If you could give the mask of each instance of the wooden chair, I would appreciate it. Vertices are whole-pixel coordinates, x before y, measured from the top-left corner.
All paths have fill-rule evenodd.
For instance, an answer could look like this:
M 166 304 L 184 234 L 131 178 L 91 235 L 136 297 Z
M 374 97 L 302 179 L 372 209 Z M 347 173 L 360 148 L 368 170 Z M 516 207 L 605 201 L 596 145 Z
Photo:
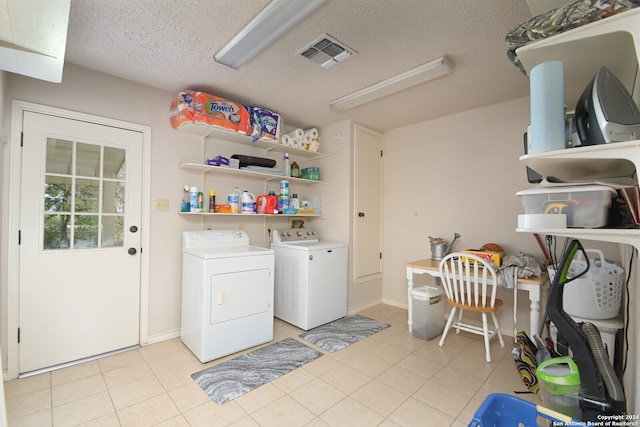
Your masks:
M 489 340 L 497 334 L 501 346 L 504 347 L 504 342 L 496 315 L 496 310 L 503 304 L 502 300 L 496 298 L 497 282 L 497 276 L 494 267 L 478 256 L 460 253 L 452 253 L 445 256 L 440 262 L 439 269 L 446 297 L 446 301 L 452 308 L 438 346 L 443 347 L 447 334 L 452 326 L 458 334 L 462 330 L 484 336 L 485 349 L 487 362 L 491 362 L 491 357 Z M 482 327 L 472 324 L 463 322 L 463 314 L 465 310 L 482 313 Z M 489 331 L 487 313 L 490 313 L 495 327 Z M 457 311 L 458 313 L 457 320 L 454 320 Z

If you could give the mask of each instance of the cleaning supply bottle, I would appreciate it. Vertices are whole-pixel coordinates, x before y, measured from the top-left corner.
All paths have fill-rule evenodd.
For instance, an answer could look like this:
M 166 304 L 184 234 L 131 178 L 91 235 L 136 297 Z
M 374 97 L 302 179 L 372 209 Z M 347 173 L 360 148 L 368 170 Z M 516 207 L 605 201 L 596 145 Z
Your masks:
M 300 205 L 298 197 L 299 196 L 295 193 L 293 193 L 291 197 L 290 204 L 290 208 L 298 210 L 299 208 L 300 210 Z
M 204 196 L 203 192 L 199 191 L 198 193 L 197 191 L 197 208 L 196 212 L 201 213 L 204 211 Z
M 245 189 L 242 194 L 242 203 L 241 214 L 255 214 L 255 206 L 256 200 L 254 194 L 250 193 Z
M 290 154 L 286 153 L 284 155 L 284 173 L 283 173 L 285 177 L 290 177 L 291 175 L 291 168 L 289 159 L 289 155 Z
M 228 195 L 228 203 L 231 207 L 231 213 L 239 213 L 240 193 L 238 187 L 235 187 L 233 191 L 233 192 Z
M 193 186 L 191 187 L 190 188 L 190 212 L 194 213 L 197 212 L 198 206 L 198 188 Z
M 214 213 L 215 211 L 215 190 L 210 190 L 209 195 L 209 213 Z
M 188 185 L 184 185 L 183 188 L 183 194 L 182 201 L 181 212 L 190 212 L 190 188 L 192 188 Z
M 294 159 L 291 164 L 290 171 L 291 177 L 295 177 L 296 178 L 300 177 L 300 168 L 296 161 Z

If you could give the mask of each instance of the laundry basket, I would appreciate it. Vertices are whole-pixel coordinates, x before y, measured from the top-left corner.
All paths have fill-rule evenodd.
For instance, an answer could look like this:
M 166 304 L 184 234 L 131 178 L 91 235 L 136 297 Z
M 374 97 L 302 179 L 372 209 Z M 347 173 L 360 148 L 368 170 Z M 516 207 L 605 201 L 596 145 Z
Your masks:
M 514 396 L 501 393 L 494 393 L 488 395 L 482 404 L 476 411 L 473 419 L 467 427 L 539 427 L 538 418 L 540 417 L 551 421 L 553 426 L 572 426 L 583 425 L 580 421 L 574 420 L 570 417 L 552 410 L 543 406 L 534 404 Z
M 587 319 L 610 319 L 616 317 L 619 312 L 623 290 L 624 280 L 624 269 L 612 262 L 605 259 L 603 254 L 600 250 L 590 249 L 585 249 L 589 258 L 590 267 L 585 275 L 568 283 L 564 286 L 563 305 L 564 311 L 570 315 Z M 568 278 L 586 269 L 586 261 L 579 251 L 569 267 Z M 548 267 L 550 280 L 554 277 L 555 271 L 554 267 Z

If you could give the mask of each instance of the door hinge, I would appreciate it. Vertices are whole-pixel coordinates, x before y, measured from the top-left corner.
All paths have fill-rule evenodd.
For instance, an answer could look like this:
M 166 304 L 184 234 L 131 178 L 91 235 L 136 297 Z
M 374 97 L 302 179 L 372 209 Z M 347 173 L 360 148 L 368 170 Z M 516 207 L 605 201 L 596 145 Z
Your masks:
M 382 261 L 383 256 L 381 251 L 379 254 L 380 261 L 381 259 Z
M 21 337 L 20 331 L 21 332 L 20 328 L 18 328 L 17 331 L 17 342 L 20 343 Z
M 20 146 L 23 147 L 24 139 L 24 132 L 21 132 L 21 137 Z
M 21 245 L 21 230 L 19 230 L 18 233 L 18 245 Z
M 380 157 L 383 157 L 383 150 L 381 150 L 380 153 Z

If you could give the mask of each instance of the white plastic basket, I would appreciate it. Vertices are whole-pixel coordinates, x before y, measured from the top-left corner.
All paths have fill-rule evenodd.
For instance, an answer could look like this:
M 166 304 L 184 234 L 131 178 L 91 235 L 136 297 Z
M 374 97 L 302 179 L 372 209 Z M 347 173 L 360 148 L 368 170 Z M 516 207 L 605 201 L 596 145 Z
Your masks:
M 590 267 L 588 272 L 583 276 L 564 285 L 563 305 L 564 311 L 570 315 L 587 319 L 610 319 L 617 316 L 620 308 L 624 281 L 624 269 L 612 262 L 605 259 L 601 251 L 593 249 L 585 249 L 589 258 Z M 568 273 L 568 278 L 586 269 L 586 263 L 580 251 L 571 263 Z M 555 272 L 554 267 L 548 267 L 550 279 L 553 280 Z

